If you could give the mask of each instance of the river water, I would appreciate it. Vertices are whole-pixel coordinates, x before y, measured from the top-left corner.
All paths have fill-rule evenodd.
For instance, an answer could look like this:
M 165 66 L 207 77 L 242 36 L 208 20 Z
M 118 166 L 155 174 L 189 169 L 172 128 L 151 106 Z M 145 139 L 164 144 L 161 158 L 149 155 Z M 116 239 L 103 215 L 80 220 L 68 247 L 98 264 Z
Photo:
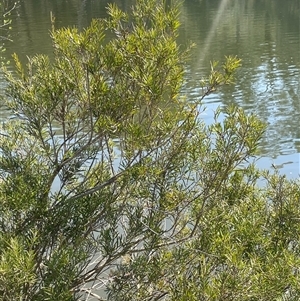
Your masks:
M 206 123 L 212 122 L 214 110 L 219 106 L 234 104 L 242 107 L 249 113 L 253 113 L 268 124 L 267 130 L 261 142 L 260 152 L 261 158 L 257 163 L 259 167 L 270 169 L 273 164 L 279 168 L 280 172 L 291 178 L 299 178 L 300 170 L 299 160 L 300 156 L 300 0 L 185 0 L 182 5 L 180 19 L 182 25 L 180 30 L 179 43 L 183 45 L 187 45 L 192 42 L 196 44 L 192 51 L 186 74 L 186 85 L 184 91 L 190 98 L 196 97 L 201 93 L 199 82 L 209 71 L 210 61 L 216 60 L 223 61 L 225 55 L 236 55 L 242 59 L 242 65 L 237 74 L 235 84 L 223 88 L 206 98 L 204 104 L 207 108 L 205 118 Z M 106 7 L 109 1 L 99 0 L 21 0 L 12 14 L 12 28 L 10 32 L 10 41 L 3 41 L 7 50 L 1 59 L 4 61 L 9 59 L 12 53 L 16 52 L 24 62 L 27 57 L 39 53 L 52 55 L 51 40 L 49 34 L 51 28 L 50 11 L 55 16 L 56 27 L 75 26 L 81 29 L 88 26 L 92 18 L 104 17 L 106 13 Z M 133 1 L 129 0 L 114 1 L 123 9 L 128 9 Z M 13 6 L 14 1 L 6 0 L 7 7 Z M 3 109 L 0 116 L 3 120 L 7 115 Z M 0 75 L 0 87 L 4 86 Z M 2 29 L 1 35 L 5 34 Z

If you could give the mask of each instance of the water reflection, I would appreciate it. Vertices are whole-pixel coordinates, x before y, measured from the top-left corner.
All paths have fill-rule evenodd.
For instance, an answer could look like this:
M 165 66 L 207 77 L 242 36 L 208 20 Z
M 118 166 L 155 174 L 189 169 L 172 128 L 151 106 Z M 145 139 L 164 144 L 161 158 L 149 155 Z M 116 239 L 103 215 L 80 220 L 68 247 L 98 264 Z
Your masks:
M 235 85 L 223 89 L 206 100 L 205 104 L 209 108 L 207 120 L 212 119 L 213 115 L 209 115 L 218 104 L 225 105 L 234 103 L 242 107 L 247 111 L 257 115 L 269 125 L 261 146 L 261 154 L 265 158 L 259 161 L 260 167 L 269 168 L 273 162 L 280 167 L 282 171 L 292 177 L 297 177 L 299 173 L 299 158 L 300 146 L 299 141 L 300 131 L 299 126 L 300 104 L 299 100 L 300 90 L 300 38 L 299 1 L 286 1 L 283 9 L 281 1 L 240 1 L 230 1 L 227 6 L 223 6 L 222 15 L 216 26 L 217 7 L 221 7 L 222 1 L 192 1 L 185 5 L 184 29 L 188 26 L 191 31 L 196 22 L 196 18 L 201 19 L 198 23 L 198 29 L 194 33 L 194 39 L 199 45 L 192 55 L 190 76 L 191 82 L 190 87 L 194 86 L 208 70 L 210 60 L 223 60 L 224 55 L 232 54 L 242 58 L 243 67 L 239 71 Z M 203 51 L 207 45 L 202 45 L 203 41 L 210 41 L 209 51 Z M 190 96 L 196 94 L 198 89 L 194 89 Z
M 268 129 L 262 141 L 260 166 L 268 168 L 274 163 L 279 165 L 284 173 L 296 177 L 299 173 L 300 133 L 299 121 L 300 109 L 300 0 L 285 0 L 283 5 L 283 0 L 241 0 L 237 1 L 221 0 L 185 0 L 183 4 L 180 18 L 182 23 L 179 39 L 179 44 L 186 45 L 190 42 L 195 42 L 198 46 L 191 52 L 191 58 L 186 76 L 187 84 L 185 90 L 189 97 L 196 97 L 200 94 L 199 80 L 209 72 L 209 60 L 223 60 L 224 55 L 236 55 L 242 59 L 243 66 L 239 71 L 235 85 L 226 87 L 205 99 L 205 105 L 209 108 L 204 118 L 206 122 L 211 122 L 213 115 L 212 111 L 219 105 L 237 104 L 249 112 L 255 113 L 268 124 Z M 81 29 L 87 26 L 92 18 L 105 16 L 105 8 L 110 1 L 101 0 L 21 0 L 17 10 L 12 14 L 13 22 L 11 36 L 13 43 L 6 43 L 8 57 L 15 51 L 21 56 L 21 60 L 25 61 L 27 55 L 38 53 L 52 54 L 51 41 L 49 34 L 51 28 L 50 11 L 56 16 L 56 27 L 75 26 Z M 114 1 L 123 9 L 128 9 L 134 1 L 129 0 Z M 7 4 L 12 5 L 14 1 L 8 0 Z M 1 112 L 1 117 L 5 116 L 5 112 Z

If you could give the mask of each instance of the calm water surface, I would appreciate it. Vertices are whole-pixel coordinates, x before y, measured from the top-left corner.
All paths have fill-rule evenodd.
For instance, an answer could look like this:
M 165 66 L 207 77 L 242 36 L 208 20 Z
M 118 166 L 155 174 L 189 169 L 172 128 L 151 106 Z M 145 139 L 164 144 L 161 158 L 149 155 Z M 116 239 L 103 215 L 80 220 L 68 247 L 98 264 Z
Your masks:
M 261 143 L 261 158 L 257 164 L 263 168 L 271 168 L 272 163 L 277 165 L 281 172 L 285 174 L 290 178 L 298 178 L 300 173 L 299 159 L 300 155 L 300 0 L 186 0 L 183 4 L 180 18 L 182 25 L 180 31 L 179 44 L 186 45 L 193 41 L 197 46 L 193 49 L 187 70 L 186 79 L 187 83 L 184 91 L 190 98 L 197 97 L 200 92 L 199 82 L 209 71 L 209 62 L 213 60 L 223 61 L 225 55 L 236 55 L 242 59 L 243 66 L 239 69 L 235 85 L 225 87 L 205 100 L 206 112 L 204 118 L 207 123 L 212 122 L 213 110 L 220 106 L 235 104 L 242 107 L 249 113 L 254 113 L 269 125 Z M 92 18 L 104 17 L 106 12 L 105 8 L 110 1 L 97 0 L 24 0 L 19 2 L 17 9 L 12 14 L 13 23 L 11 33 L 12 42 L 5 42 L 7 52 L 3 60 L 9 58 L 12 53 L 17 52 L 24 62 L 27 55 L 31 56 L 37 53 L 52 54 L 51 43 L 49 32 L 51 27 L 50 20 L 50 10 L 56 16 L 56 27 L 75 26 L 81 29 L 87 26 Z M 122 9 L 128 9 L 133 1 L 115 1 Z M 0 117 L 5 118 L 7 113 L 3 110 Z M 8 5 L 13 5 L 14 1 L 7 1 Z

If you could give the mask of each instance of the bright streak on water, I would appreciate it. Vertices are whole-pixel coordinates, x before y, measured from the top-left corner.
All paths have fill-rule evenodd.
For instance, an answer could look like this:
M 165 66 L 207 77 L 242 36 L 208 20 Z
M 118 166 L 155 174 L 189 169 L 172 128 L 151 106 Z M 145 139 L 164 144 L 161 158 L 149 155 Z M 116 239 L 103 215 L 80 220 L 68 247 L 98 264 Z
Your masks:
M 204 42 L 204 43 L 201 44 L 205 46 L 200 50 L 201 52 L 199 59 L 199 61 L 197 65 L 202 63 L 203 62 L 205 57 L 209 50 L 212 42 L 212 40 L 219 25 L 221 20 L 221 18 L 223 15 L 229 0 L 222 0 L 217 10 L 217 12 L 212 25 L 206 38 Z

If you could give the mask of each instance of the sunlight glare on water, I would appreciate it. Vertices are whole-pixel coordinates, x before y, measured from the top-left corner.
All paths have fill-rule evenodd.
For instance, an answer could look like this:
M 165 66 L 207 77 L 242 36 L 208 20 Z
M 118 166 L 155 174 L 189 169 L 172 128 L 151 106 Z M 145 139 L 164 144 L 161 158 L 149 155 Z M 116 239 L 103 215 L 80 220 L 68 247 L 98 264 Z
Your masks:
M 232 104 L 242 107 L 248 113 L 254 114 L 267 124 L 267 130 L 261 141 L 260 152 L 262 158 L 257 163 L 260 168 L 272 169 L 272 165 L 278 166 L 281 173 L 286 175 L 290 178 L 298 178 L 300 173 L 299 159 L 300 155 L 300 20 L 300 3 L 296 1 L 289 1 L 283 8 L 281 0 L 267 0 L 262 2 L 241 0 L 237 1 L 208 1 L 193 2 L 193 7 L 188 8 L 191 3 L 187 4 L 183 21 L 183 35 L 197 44 L 196 49 L 192 53 L 191 62 L 189 66 L 189 78 L 190 82 L 185 90 L 191 98 L 200 93 L 199 82 L 209 71 L 209 62 L 216 60 L 222 62 L 225 55 L 236 55 L 242 59 L 242 67 L 238 70 L 234 85 L 223 87 L 205 99 L 204 104 L 208 109 L 203 117 L 206 123 L 213 123 L 213 112 L 219 106 L 223 107 Z M 193 31 L 192 25 L 198 27 Z

